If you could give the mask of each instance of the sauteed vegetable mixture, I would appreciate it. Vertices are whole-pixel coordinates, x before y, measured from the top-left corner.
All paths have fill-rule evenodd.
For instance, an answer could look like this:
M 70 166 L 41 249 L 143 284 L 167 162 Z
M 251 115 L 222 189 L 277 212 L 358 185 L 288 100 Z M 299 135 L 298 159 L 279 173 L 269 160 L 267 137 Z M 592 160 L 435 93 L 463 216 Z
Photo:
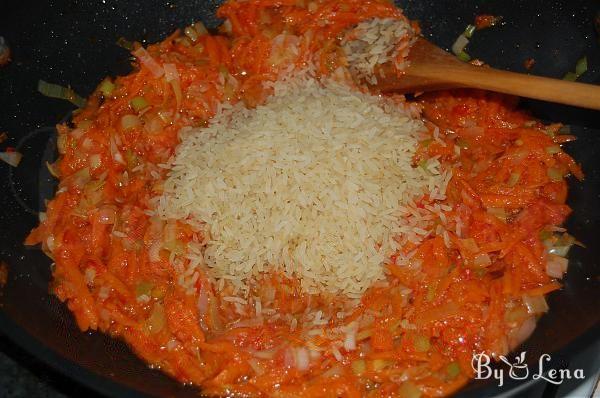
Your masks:
M 351 72 L 371 71 L 377 78 L 377 64 L 391 59 L 402 73 L 413 35 L 419 32 L 392 3 L 382 0 L 238 0 L 225 3 L 217 13 L 225 21 L 215 34 L 198 22 L 146 48 L 134 43 L 134 71 L 126 76 L 105 79 L 69 123 L 57 126 L 60 160 L 47 166 L 60 181 L 59 189 L 25 243 L 40 244 L 54 262 L 51 291 L 69 306 L 82 330 L 98 330 L 125 341 L 143 360 L 181 381 L 194 384 L 210 395 L 300 397 L 423 397 L 448 395 L 464 386 L 472 376 L 472 353 L 506 354 L 533 333 L 537 318 L 549 309 L 544 296 L 559 288 L 568 263 L 565 257 L 574 240 L 561 226 L 568 215 L 566 176 L 583 179 L 582 171 L 560 145 L 575 138 L 559 125 L 544 125 L 516 107 L 516 99 L 477 91 L 455 91 L 424 95 L 409 101 L 400 96 L 372 97 Z M 267 258 L 248 267 L 221 273 L 220 243 L 243 232 L 211 223 L 199 213 L 172 219 L 159 211 L 168 193 L 184 199 L 186 192 L 168 190 L 177 170 L 189 171 L 183 157 L 189 137 L 229 130 L 240 113 L 252 120 L 278 101 L 287 106 L 280 88 L 297 75 L 343 92 L 369 105 L 411 124 L 409 154 L 393 161 L 410 163 L 416 179 L 433 182 L 429 190 L 401 200 L 410 213 L 390 213 L 379 222 L 404 226 L 372 247 L 377 271 L 367 289 L 353 289 L 365 280 L 340 271 L 336 262 L 323 266 L 348 286 L 309 284 L 303 279 L 319 268 L 303 263 L 302 250 L 335 245 L 348 237 L 329 235 L 317 244 L 285 241 L 275 249 L 259 240 L 256 256 L 240 249 L 239 259 Z M 370 154 L 378 136 L 373 141 L 356 143 L 356 159 L 387 157 L 386 146 Z M 394 38 L 394 52 L 368 38 L 371 21 L 378 21 L 377 34 Z M 225 198 L 247 180 L 241 179 L 236 183 L 215 184 L 215 197 Z M 246 175 L 232 145 L 227 163 Z M 277 265 L 268 252 L 285 253 L 292 253 Z M 318 229 L 331 217 L 326 206 L 319 215 Z M 269 206 L 289 206 L 276 201 L 281 192 L 273 192 Z M 259 225 L 253 217 L 260 209 L 238 214 Z M 203 147 L 209 160 L 221 147 Z M 332 149 L 332 156 L 350 146 L 350 141 Z M 351 183 L 350 169 L 343 168 L 344 181 Z M 345 192 L 332 181 L 331 192 Z M 352 260 L 362 265 L 361 250 Z M 348 52 L 366 50 L 371 57 Z M 365 213 L 360 220 L 379 220 Z M 338 140 L 335 125 L 328 134 Z M 213 185 L 205 181 L 206 196 Z M 368 188 L 357 186 L 357 196 Z M 228 175 L 227 165 L 217 170 Z M 349 206 L 341 213 L 352 216 Z M 386 188 L 375 184 L 376 193 Z

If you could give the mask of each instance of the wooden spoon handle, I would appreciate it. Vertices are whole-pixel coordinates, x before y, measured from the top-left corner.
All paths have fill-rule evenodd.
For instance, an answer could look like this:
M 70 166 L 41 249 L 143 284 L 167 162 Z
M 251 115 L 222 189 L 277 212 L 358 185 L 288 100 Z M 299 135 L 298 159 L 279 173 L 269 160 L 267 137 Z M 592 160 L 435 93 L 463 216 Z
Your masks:
M 600 86 L 522 74 L 483 67 L 478 67 L 466 64 L 443 65 L 441 69 L 439 65 L 422 65 L 410 72 L 411 76 L 429 80 L 431 84 L 435 82 L 444 83 L 445 87 L 457 87 L 476 88 L 553 102 L 593 109 L 600 110 Z M 443 82 L 439 77 L 443 75 Z
M 393 66 L 388 63 L 381 65 L 376 73 L 382 76 L 374 87 L 382 91 L 394 91 L 404 93 L 455 88 L 476 88 L 553 102 L 600 110 L 600 86 L 585 84 L 504 71 L 486 67 L 479 67 L 459 61 L 456 57 L 441 49 L 423 38 L 419 38 L 411 48 L 409 56 L 410 65 L 402 77 L 397 75 Z

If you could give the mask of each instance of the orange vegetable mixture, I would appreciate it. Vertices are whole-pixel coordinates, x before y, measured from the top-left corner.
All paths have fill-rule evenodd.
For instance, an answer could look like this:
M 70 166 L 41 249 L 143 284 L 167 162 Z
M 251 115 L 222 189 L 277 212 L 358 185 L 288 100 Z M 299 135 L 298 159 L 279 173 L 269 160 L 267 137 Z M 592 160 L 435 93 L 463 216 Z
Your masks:
M 387 284 L 373 286 L 343 319 L 332 317 L 325 329 L 338 327 L 367 314 L 371 317 L 366 333 L 357 333 L 356 350 L 332 350 L 319 335 L 307 339 L 284 321 L 229 328 L 236 317 L 230 304 L 223 302 L 203 274 L 197 279 L 193 293 L 179 284 L 179 271 L 170 262 L 191 239 L 203 239 L 182 222 L 166 223 L 147 214 L 151 198 L 160 194 L 167 171 L 158 165 L 166 163 L 178 143 L 178 131 L 184 126 L 204 126 L 223 100 L 244 101 L 249 107 L 260 103 L 269 93 L 261 83 L 275 79 L 289 61 L 273 52 L 273 41 L 282 31 L 302 37 L 301 51 L 316 60 L 319 75 L 328 75 L 345 63 L 337 41 L 340 33 L 363 20 L 375 17 L 404 18 L 388 1 L 364 0 L 254 0 L 227 2 L 217 14 L 228 21 L 216 35 L 201 30 L 178 32 L 146 49 L 155 65 L 174 64 L 179 77 L 161 75 L 143 60 L 130 75 L 104 81 L 70 123 L 58 126 L 60 160 L 50 168 L 60 178 L 60 187 L 39 226 L 28 236 L 26 244 L 40 244 L 54 262 L 52 292 L 68 305 L 82 330 L 99 330 L 126 341 L 142 359 L 183 382 L 196 384 L 207 394 L 292 397 L 408 397 L 448 395 L 467 383 L 472 375 L 471 358 L 474 352 L 505 354 L 524 339 L 523 326 L 535 321 L 537 314 L 524 304 L 523 297 L 536 299 L 562 286 L 545 272 L 549 253 L 542 241 L 555 233 L 568 215 L 566 175 L 582 178 L 580 167 L 558 146 L 574 137 L 557 133 L 560 126 L 544 126 L 516 108 L 514 99 L 478 92 L 447 92 L 419 97 L 418 104 L 432 131 L 439 126 L 439 140 L 422 141 L 417 154 L 438 155 L 453 172 L 445 203 L 453 208 L 446 215 L 447 242 L 439 235 L 428 237 L 420 246 L 403 248 L 406 254 L 415 250 L 411 266 L 397 266 L 392 255 L 388 265 Z M 275 307 L 280 314 L 300 314 L 310 306 L 327 304 L 300 292 L 297 283 L 272 276 Z M 305 371 L 289 365 L 287 347 L 305 344 L 320 348 Z M 167 229 L 177 237 L 178 247 L 156 245 Z M 198 292 L 209 291 L 208 314 L 198 311 Z

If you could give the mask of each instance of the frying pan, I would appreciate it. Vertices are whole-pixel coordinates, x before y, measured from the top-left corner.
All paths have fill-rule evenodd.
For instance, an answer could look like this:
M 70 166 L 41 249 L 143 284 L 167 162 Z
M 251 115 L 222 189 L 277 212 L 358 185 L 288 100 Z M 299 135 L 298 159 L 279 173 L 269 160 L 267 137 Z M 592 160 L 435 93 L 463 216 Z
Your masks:
M 64 304 L 49 294 L 50 262 L 39 250 L 24 247 L 21 242 L 37 221 L 37 212 L 44 209 L 44 199 L 52 196 L 55 183 L 42 165 L 55 157 L 55 123 L 67 119 L 73 107 L 68 103 L 43 97 L 35 91 L 38 79 L 71 86 L 81 95 L 88 95 L 104 76 L 124 74 L 130 70 L 127 52 L 114 44 L 119 37 L 150 43 L 159 40 L 177 28 L 201 19 L 209 28 L 218 25 L 215 13 L 219 0 L 104 0 L 100 1 L 58 0 L 43 2 L 20 0 L 1 2 L 0 7 L 0 33 L 12 46 L 13 62 L 0 70 L 0 130 L 10 134 L 9 145 L 18 147 L 25 157 L 17 169 L 0 164 L 0 259 L 9 265 L 9 281 L 0 294 L 0 335 L 4 346 L 15 345 L 72 380 L 104 395 L 121 397 L 138 396 L 197 397 L 197 390 L 182 386 L 139 361 L 124 344 L 99 333 L 80 333 Z M 420 21 L 426 38 L 447 49 L 477 14 L 486 13 L 504 16 L 504 25 L 476 33 L 468 52 L 496 67 L 525 72 L 523 62 L 533 57 L 536 61 L 531 73 L 559 78 L 572 69 L 577 60 L 586 54 L 590 69 L 581 77 L 581 81 L 600 83 L 600 51 L 594 26 L 600 7 L 600 2 L 593 0 L 460 0 L 405 0 L 399 2 L 409 17 Z M 567 366 L 575 354 L 597 342 L 600 330 L 600 235 L 597 230 L 600 219 L 600 118 L 598 113 L 533 101 L 523 101 L 522 106 L 544 121 L 560 121 L 570 125 L 578 140 L 567 145 L 567 149 L 583 167 L 587 178 L 582 182 L 570 181 L 570 204 L 574 210 L 567 223 L 568 230 L 587 247 L 574 247 L 570 254 L 570 267 L 562 289 L 549 297 L 550 312 L 542 317 L 532 337 L 519 350 L 527 351 L 527 362 L 534 368 L 541 353 L 551 354 L 556 367 Z M 519 391 L 532 382 L 509 380 L 499 389 L 495 380 L 480 380 L 470 384 L 458 394 L 462 397 L 484 397 Z

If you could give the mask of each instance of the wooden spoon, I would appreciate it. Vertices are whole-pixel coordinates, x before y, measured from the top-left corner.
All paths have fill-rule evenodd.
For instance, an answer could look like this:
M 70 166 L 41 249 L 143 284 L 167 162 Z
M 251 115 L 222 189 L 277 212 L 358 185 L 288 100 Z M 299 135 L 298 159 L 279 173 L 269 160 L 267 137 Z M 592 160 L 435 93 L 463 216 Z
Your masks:
M 456 57 L 432 44 L 423 38 L 419 38 L 411 48 L 409 55 L 410 66 L 404 71 L 404 75 L 400 76 L 393 70 L 393 66 L 389 64 L 384 64 L 376 71 L 378 83 L 372 87 L 385 92 L 393 91 L 403 93 L 411 93 L 453 88 L 475 88 L 581 107 L 600 110 L 600 86 L 522 74 L 494 69 L 489 67 L 479 67 L 460 61 Z M 383 71 L 383 77 L 378 73 Z

